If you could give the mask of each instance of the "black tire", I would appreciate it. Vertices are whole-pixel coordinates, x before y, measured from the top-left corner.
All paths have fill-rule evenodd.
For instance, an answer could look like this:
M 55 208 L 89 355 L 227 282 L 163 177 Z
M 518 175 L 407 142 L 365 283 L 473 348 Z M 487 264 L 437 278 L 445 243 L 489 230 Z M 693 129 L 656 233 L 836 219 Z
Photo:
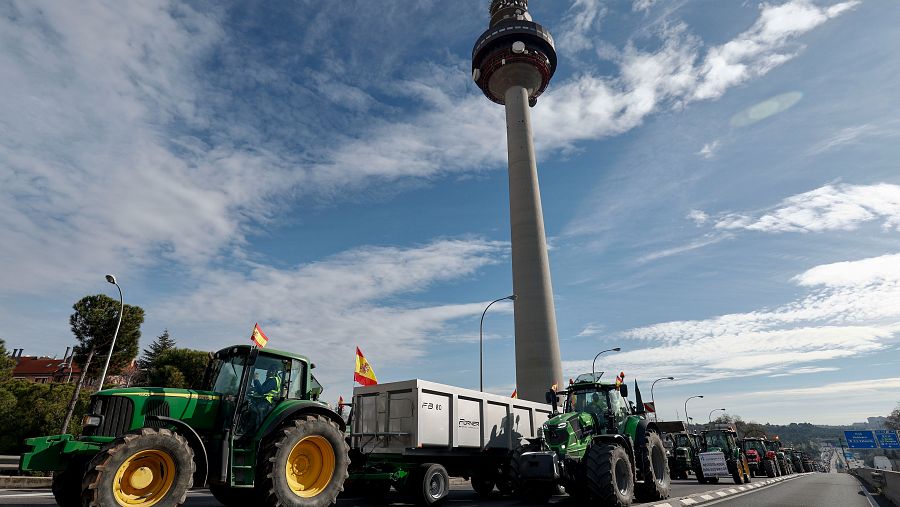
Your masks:
M 309 414 L 294 420 L 265 440 L 259 458 L 258 470 L 262 472 L 257 478 L 257 487 L 263 500 L 260 505 L 288 507 L 326 507 L 336 503 L 337 497 L 342 491 L 344 482 L 348 476 L 349 456 L 349 447 L 337 423 L 324 416 Z M 309 463 L 308 457 L 318 456 L 322 461 L 322 468 L 310 488 L 317 492 L 308 497 L 301 496 L 292 489 L 286 470 L 289 460 L 294 452 L 299 453 L 294 456 L 298 463 Z M 329 478 L 327 469 L 331 458 L 334 458 Z M 304 448 L 298 448 L 305 441 Z M 300 473 L 306 473 L 304 468 Z
M 744 480 L 742 473 L 740 461 L 735 462 L 730 462 L 728 467 L 732 478 L 735 484 L 743 484 Z
M 556 483 L 536 482 L 538 483 L 528 483 L 521 486 L 519 491 L 519 495 L 523 502 L 540 505 L 548 503 L 551 497 L 560 492 Z
M 585 480 L 592 495 L 596 497 L 601 505 L 617 507 L 629 507 L 634 499 L 634 479 L 632 471 L 631 461 L 625 449 L 618 445 L 602 444 L 593 444 L 586 452 L 583 461 L 585 469 Z
M 774 478 L 776 475 L 776 471 L 774 463 L 770 460 L 766 459 L 764 462 L 765 475 L 769 478 Z
M 427 463 L 419 466 L 418 473 L 412 474 L 408 480 L 408 491 L 413 494 L 413 498 L 417 504 L 426 506 L 437 505 L 441 503 L 446 499 L 450 489 L 450 480 L 449 475 L 445 468 L 439 464 L 431 464 Z
M 51 486 L 52 492 L 57 504 L 61 507 L 81 507 L 81 492 L 82 482 L 85 471 L 86 460 L 78 458 L 72 458 L 64 471 L 58 472 L 54 472 Z
M 719 482 L 719 477 L 711 477 L 706 479 L 708 484 L 718 484 Z
M 486 471 L 481 471 L 472 475 L 470 479 L 471 486 L 480 497 L 485 498 L 489 498 L 494 491 L 495 481 L 494 477 Z
M 252 488 L 234 488 L 227 486 L 210 484 L 209 489 L 214 498 L 226 507 L 240 507 L 248 505 L 254 505 L 257 501 L 256 489 Z
M 643 476 L 643 482 L 635 484 L 635 493 L 638 499 L 645 501 L 656 501 L 669 498 L 671 490 L 671 479 L 669 475 L 668 463 L 662 441 L 656 432 L 647 432 L 645 442 L 640 451 L 640 458 Z
M 709 482 L 708 481 L 705 477 L 702 471 L 702 469 L 698 468 L 694 470 L 695 474 L 695 476 L 699 484 L 706 484 Z
M 521 445 L 510 452 L 508 459 L 499 476 L 496 481 L 496 485 L 501 494 L 505 496 L 510 495 L 517 495 L 521 485 L 520 466 L 521 455 L 525 452 L 533 451 L 533 447 L 529 445 Z
M 142 428 L 119 437 L 100 452 L 89 462 L 82 481 L 82 507 L 101 507 L 119 505 L 114 492 L 116 475 L 124 465 L 123 473 L 141 474 L 140 480 L 146 480 L 146 472 L 139 472 L 143 469 L 160 470 L 163 474 L 153 475 L 151 470 L 151 483 L 141 489 L 132 485 L 128 490 L 121 488 L 121 494 L 144 498 L 148 502 L 154 497 L 158 498 L 157 505 L 176 506 L 185 502 L 187 492 L 193 484 L 193 477 L 196 469 L 193 452 L 187 441 L 180 435 L 167 429 Z M 162 475 L 163 485 L 154 483 Z M 172 484 L 165 485 L 170 479 Z

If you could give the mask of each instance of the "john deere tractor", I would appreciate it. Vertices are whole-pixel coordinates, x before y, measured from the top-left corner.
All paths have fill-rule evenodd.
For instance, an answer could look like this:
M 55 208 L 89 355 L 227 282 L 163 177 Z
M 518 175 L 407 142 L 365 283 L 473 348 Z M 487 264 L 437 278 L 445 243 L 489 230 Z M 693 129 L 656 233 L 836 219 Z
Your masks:
M 20 466 L 23 471 L 53 471 L 53 493 L 59 506 L 169 506 L 182 504 L 190 487 L 208 485 L 215 497 L 225 505 L 274 505 L 300 507 L 324 507 L 334 503 L 347 475 L 349 460 L 342 419 L 317 398 L 323 389 L 311 372 L 314 367 L 305 356 L 247 346 L 232 346 L 211 355 L 201 390 L 154 388 L 108 389 L 93 394 L 81 436 L 59 435 L 28 439 L 30 450 L 22 456 Z
M 731 425 L 723 424 L 713 424 L 701 432 L 702 444 L 702 453 L 709 453 L 718 452 L 724 455 L 728 473 L 733 479 L 735 484 L 751 483 L 750 473 L 746 458 L 737 440 L 737 433 Z M 695 463 L 699 483 L 718 483 L 718 477 L 706 477 L 703 473 L 701 463 L 702 459 L 698 459 Z
M 538 437 L 514 452 L 509 472 L 520 493 L 530 501 L 546 501 L 561 486 L 572 496 L 596 501 L 608 506 L 629 506 L 635 498 L 652 501 L 669 497 L 671 484 L 665 450 L 655 423 L 649 421 L 627 401 L 627 385 L 616 382 L 601 381 L 600 374 L 589 373 L 580 376 L 563 392 L 547 392 L 547 401 L 553 405 L 553 414 L 543 425 Z M 558 411 L 559 394 L 566 397 L 563 414 Z M 636 388 L 637 406 L 643 407 L 639 392 Z
M 666 439 L 671 442 L 672 449 L 672 453 L 669 459 L 669 464 L 670 474 L 673 479 L 688 479 L 688 475 L 693 469 L 693 462 L 700 449 L 700 444 L 698 439 L 686 431 L 684 423 L 680 421 L 667 421 L 656 423 L 665 434 Z

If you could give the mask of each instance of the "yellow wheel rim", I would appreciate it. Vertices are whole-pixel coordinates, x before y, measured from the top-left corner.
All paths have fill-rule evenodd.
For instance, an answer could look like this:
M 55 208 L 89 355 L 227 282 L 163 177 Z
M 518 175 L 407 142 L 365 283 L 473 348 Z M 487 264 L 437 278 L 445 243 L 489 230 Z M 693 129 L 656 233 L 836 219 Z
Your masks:
M 174 461 L 168 453 L 158 450 L 145 450 L 136 453 L 127 459 L 117 470 L 113 484 L 113 491 L 116 501 L 122 506 L 141 506 L 148 507 L 155 504 L 165 497 L 173 485 L 176 474 L 176 469 Z
M 321 493 L 329 484 L 333 475 L 335 466 L 335 455 L 332 445 L 322 436 L 309 436 L 300 440 L 290 451 L 285 468 L 285 474 L 288 485 L 293 492 L 299 496 L 305 498 L 313 497 Z

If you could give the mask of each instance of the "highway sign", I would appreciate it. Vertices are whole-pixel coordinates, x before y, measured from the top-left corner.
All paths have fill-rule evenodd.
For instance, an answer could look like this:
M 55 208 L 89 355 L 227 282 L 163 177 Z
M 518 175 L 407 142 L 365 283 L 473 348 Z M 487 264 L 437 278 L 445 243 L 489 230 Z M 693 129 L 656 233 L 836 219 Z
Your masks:
M 900 439 L 898 439 L 898 434 L 896 430 L 874 430 L 875 436 L 879 445 L 883 449 L 900 449 Z
M 848 446 L 848 448 L 855 449 L 873 449 L 877 448 L 875 437 L 873 431 L 844 431 Z

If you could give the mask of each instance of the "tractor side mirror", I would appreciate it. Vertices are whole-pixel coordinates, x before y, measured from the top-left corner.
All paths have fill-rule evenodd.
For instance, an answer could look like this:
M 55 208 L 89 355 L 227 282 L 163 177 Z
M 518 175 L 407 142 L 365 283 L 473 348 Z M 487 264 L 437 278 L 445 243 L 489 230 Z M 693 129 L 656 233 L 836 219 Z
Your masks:
M 558 413 L 558 397 L 555 391 L 551 389 L 551 390 L 547 391 L 545 398 L 546 398 L 547 403 L 551 404 L 553 413 Z
M 620 387 L 620 392 L 623 397 L 627 398 L 628 396 L 628 385 L 623 383 Z

